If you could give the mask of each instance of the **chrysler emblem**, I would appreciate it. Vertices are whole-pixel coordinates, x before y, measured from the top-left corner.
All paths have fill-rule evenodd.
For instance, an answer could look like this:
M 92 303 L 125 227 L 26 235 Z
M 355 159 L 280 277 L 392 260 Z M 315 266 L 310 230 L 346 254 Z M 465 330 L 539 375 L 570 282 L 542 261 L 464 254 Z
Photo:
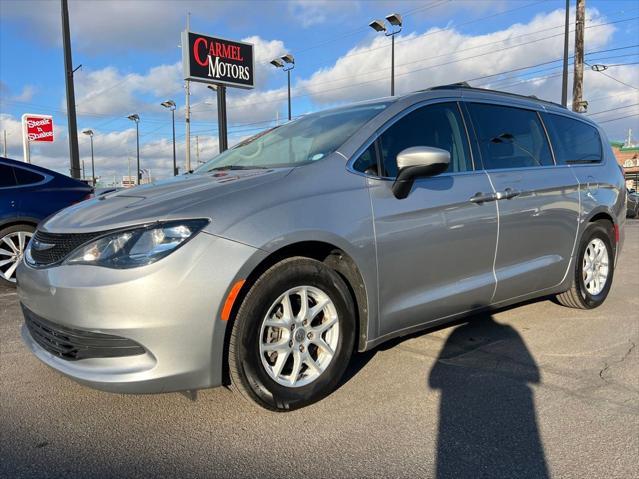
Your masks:
M 43 251 L 48 250 L 54 247 L 56 245 L 54 244 L 46 243 L 42 242 L 35 238 L 31 240 L 31 245 L 32 249 L 34 249 L 38 251 Z

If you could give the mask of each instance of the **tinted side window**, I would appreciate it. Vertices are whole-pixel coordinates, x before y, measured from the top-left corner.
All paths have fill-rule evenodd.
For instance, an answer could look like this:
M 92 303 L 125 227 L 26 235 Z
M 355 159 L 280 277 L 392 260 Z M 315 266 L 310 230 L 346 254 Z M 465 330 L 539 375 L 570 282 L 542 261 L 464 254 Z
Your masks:
M 583 163 L 598 162 L 602 161 L 602 150 L 600 136 L 596 128 L 581 121 L 559 115 L 551 114 L 543 114 L 543 118 L 547 128 L 554 151 L 557 164 Z
M 484 169 L 491 169 L 531 167 L 554 165 L 553 160 L 543 127 L 536 112 L 523 109 L 486 104 L 470 103 L 468 107 L 478 138 Z
M 375 150 L 375 142 L 367 148 L 353 164 L 353 168 L 357 171 L 363 172 L 374 175 L 378 175 L 378 171 L 377 156 Z
M 451 102 L 425 106 L 414 111 L 399 120 L 381 135 L 379 144 L 381 149 L 382 160 L 384 171 L 383 176 L 392 177 L 397 175 L 397 166 L 396 157 L 403 150 L 410 147 L 419 146 L 437 147 L 449 151 L 451 155 L 451 160 L 448 172 L 460 172 L 473 170 L 462 120 L 456 103 Z
M 13 171 L 13 168 L 7 165 L 0 164 L 0 187 L 6 187 L 15 186 L 15 179 Z
M 43 180 L 44 176 L 32 171 L 19 168 L 14 168 L 15 173 L 18 185 L 22 186 L 37 183 Z

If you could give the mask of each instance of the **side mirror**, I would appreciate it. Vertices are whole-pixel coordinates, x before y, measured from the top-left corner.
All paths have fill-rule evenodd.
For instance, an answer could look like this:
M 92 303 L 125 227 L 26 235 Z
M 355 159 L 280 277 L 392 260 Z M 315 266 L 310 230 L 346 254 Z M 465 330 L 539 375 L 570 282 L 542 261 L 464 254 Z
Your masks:
M 407 148 L 401 151 L 397 156 L 398 174 L 392 187 L 392 190 L 396 198 L 402 199 L 407 197 L 411 189 L 416 178 L 433 176 L 441 173 L 447 170 L 450 162 L 450 153 L 440 148 L 421 146 Z

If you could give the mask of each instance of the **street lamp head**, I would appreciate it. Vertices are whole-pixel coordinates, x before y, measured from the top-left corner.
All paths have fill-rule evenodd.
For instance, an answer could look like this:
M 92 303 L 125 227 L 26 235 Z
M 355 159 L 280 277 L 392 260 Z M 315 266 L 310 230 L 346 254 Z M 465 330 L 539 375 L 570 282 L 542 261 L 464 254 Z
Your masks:
M 281 60 L 288 64 L 295 64 L 295 61 L 293 55 L 289 53 L 287 53 L 281 57 Z
M 592 70 L 598 72 L 602 72 L 608 69 L 608 66 L 607 66 L 603 64 L 593 64 L 591 67 Z
M 206 86 L 208 87 L 207 88 L 213 91 L 217 91 L 217 85 L 211 84 L 210 84 Z
M 397 13 L 393 13 L 386 16 L 386 20 L 392 25 L 401 27 L 402 25 L 402 19 L 401 15 Z
M 94 133 L 93 130 L 89 129 L 86 129 L 85 131 L 84 129 L 82 133 L 84 134 L 92 137 Z
M 126 117 L 128 118 L 128 119 L 137 123 L 138 122 L 140 121 L 139 115 L 137 114 L 132 114 Z
M 162 102 L 160 105 L 171 110 L 175 110 L 176 109 L 176 105 L 174 101 L 173 100 L 169 100 Z
M 383 20 L 374 20 L 368 25 L 375 30 L 375 31 L 380 32 L 386 31 L 386 27 L 384 24 Z
M 284 64 L 281 59 L 277 58 L 275 59 L 273 59 L 270 63 L 277 68 L 281 68 L 285 65 Z

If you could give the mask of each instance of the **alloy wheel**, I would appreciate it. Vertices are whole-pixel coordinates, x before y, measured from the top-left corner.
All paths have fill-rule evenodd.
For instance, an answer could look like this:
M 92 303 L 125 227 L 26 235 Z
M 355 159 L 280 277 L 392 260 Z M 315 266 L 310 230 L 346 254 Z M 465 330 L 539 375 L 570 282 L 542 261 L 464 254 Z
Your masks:
M 17 231 L 9 233 L 0 239 L 0 277 L 12 283 L 15 283 L 15 271 L 19 263 L 22 259 L 26 246 L 34 233 L 26 231 Z
M 593 238 L 588 244 L 584 253 L 582 270 L 584 283 L 586 289 L 591 295 L 596 296 L 602 292 L 606 284 L 609 273 L 609 257 L 608 250 L 604 242 L 598 238 Z
M 262 364 L 269 376 L 280 385 L 291 387 L 300 387 L 315 381 L 326 369 L 331 362 L 337 349 L 340 332 L 337 310 L 333 302 L 327 294 L 318 288 L 310 286 L 298 286 L 285 292 L 272 304 L 262 322 L 260 332 L 259 351 Z

